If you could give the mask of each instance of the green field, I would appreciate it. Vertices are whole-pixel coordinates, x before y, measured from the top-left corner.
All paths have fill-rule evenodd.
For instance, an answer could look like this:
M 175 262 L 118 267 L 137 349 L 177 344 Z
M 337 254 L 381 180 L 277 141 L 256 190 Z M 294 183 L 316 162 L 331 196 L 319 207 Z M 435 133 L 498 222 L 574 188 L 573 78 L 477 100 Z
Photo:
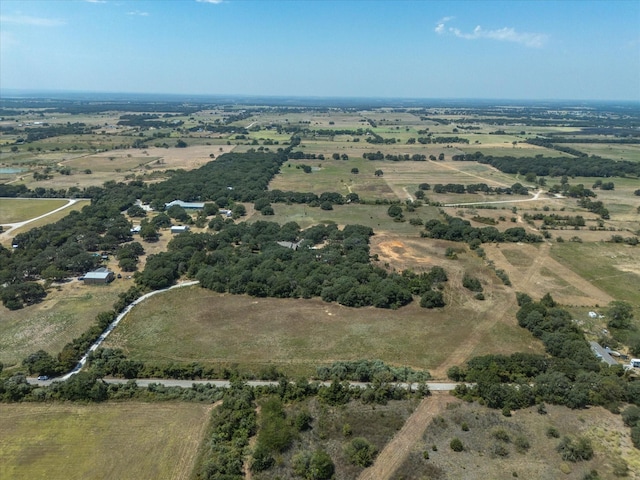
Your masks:
M 211 405 L 177 403 L 162 403 L 150 404 L 134 402 L 91 405 L 71 404 L 0 404 L 0 478 L 15 480 L 43 478 L 51 480 L 85 480 L 162 479 L 185 480 L 189 478 L 199 444 L 203 437 Z
M 154 297 L 136 307 L 119 325 L 105 343 L 105 347 L 122 348 L 132 359 L 156 362 L 198 362 L 210 365 L 238 365 L 242 370 L 257 373 L 266 366 L 273 365 L 291 375 L 312 375 L 316 366 L 339 360 L 380 359 L 391 364 L 422 369 L 431 369 L 445 362 L 455 348 L 473 335 L 477 335 L 477 345 L 473 345 L 475 354 L 539 350 L 539 345 L 530 334 L 510 321 L 490 326 L 484 331 L 477 331 L 496 305 L 507 300 L 504 293 L 495 292 L 496 300 L 473 304 L 463 303 L 463 299 L 451 292 L 453 306 L 440 310 L 424 310 L 415 302 L 396 311 L 372 308 L 355 309 L 323 302 L 318 299 L 265 299 L 217 293 L 195 287 L 174 290 Z
M 10 199 L 4 198 L 0 200 L 0 225 L 7 223 L 14 223 L 23 221 L 37 217 L 64 205 L 68 202 L 63 199 Z

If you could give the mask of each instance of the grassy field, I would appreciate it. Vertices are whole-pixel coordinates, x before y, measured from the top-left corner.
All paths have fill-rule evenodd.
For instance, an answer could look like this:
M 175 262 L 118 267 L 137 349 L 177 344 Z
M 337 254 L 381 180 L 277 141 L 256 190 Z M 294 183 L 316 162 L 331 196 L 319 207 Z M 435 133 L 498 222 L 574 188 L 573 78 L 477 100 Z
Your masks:
M 54 288 L 42 303 L 11 312 L 0 305 L 0 362 L 4 363 L 6 369 L 18 364 L 30 353 L 43 349 L 55 356 L 66 343 L 79 336 L 94 324 L 96 315 L 100 312 L 110 310 L 121 292 L 125 291 L 130 285 L 130 281 L 120 280 L 106 286 L 87 286 L 76 280 L 67 283 L 59 292 Z
M 20 233 L 26 232 L 31 229 L 55 222 L 68 215 L 71 211 L 80 210 L 85 206 L 90 204 L 90 200 L 81 200 L 65 209 L 47 216 L 34 222 L 30 222 L 22 227 L 16 229 L 12 231 L 11 236 L 0 234 L 0 243 L 6 246 L 11 245 L 12 237 Z
M 24 221 L 44 214 L 64 205 L 68 202 L 63 199 L 9 199 L 5 198 L 0 200 L 0 225 L 7 223 L 12 223 Z
M 473 354 L 540 350 L 540 346 L 529 333 L 519 328 L 513 319 L 490 323 L 486 331 L 479 332 L 494 307 L 502 308 L 507 294 L 495 291 L 493 301 L 474 302 L 450 291 L 452 306 L 438 311 L 421 309 L 415 302 L 396 311 L 371 308 L 353 309 L 315 299 L 264 299 L 215 293 L 198 287 L 173 290 L 154 297 L 135 308 L 114 331 L 104 346 L 122 348 L 133 359 L 160 362 L 197 362 L 222 365 L 237 364 L 241 369 L 256 373 L 266 366 L 272 365 L 292 375 L 311 375 L 317 366 L 339 360 L 380 359 L 391 364 L 426 369 L 437 367 L 446 362 L 458 345 L 463 344 L 473 335 L 479 336 L 472 346 Z
M 189 478 L 199 443 L 202 441 L 211 405 L 176 403 L 161 403 L 151 404 L 128 402 L 93 405 L 69 404 L 0 404 L 0 478 L 14 480 L 44 478 L 51 480 L 81 480 L 166 479 L 185 480 Z
M 553 257 L 573 270 L 582 277 L 618 300 L 624 300 L 634 304 L 637 308 L 640 304 L 640 265 L 638 259 L 638 247 L 632 247 L 625 245 L 598 242 L 600 243 L 572 243 L 554 244 L 551 253 Z

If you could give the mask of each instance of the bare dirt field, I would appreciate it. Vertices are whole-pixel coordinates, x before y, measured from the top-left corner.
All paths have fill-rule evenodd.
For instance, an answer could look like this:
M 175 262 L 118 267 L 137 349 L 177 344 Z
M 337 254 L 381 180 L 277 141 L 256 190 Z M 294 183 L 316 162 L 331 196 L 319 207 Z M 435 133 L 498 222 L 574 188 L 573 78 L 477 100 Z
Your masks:
M 76 404 L 0 404 L 0 478 L 16 480 L 42 478 L 53 480 L 82 480 L 161 479 L 186 480 L 190 477 L 198 447 L 204 436 L 211 405 L 180 403 L 148 403 L 129 402 L 86 405 Z

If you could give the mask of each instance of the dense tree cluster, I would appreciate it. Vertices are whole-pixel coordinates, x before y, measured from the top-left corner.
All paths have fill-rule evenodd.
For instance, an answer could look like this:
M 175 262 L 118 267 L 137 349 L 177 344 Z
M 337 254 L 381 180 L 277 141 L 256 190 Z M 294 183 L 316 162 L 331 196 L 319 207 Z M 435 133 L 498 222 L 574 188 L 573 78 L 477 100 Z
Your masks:
M 471 226 L 470 222 L 461 218 L 444 215 L 444 221 L 436 219 L 429 220 L 425 224 L 426 231 L 422 234 L 427 237 L 467 243 L 477 240 L 482 243 L 493 242 L 513 242 L 536 243 L 542 241 L 542 237 L 538 235 L 527 233 L 525 229 L 521 227 L 515 227 L 507 229 L 503 232 L 494 227 L 483 227 L 479 228 Z
M 407 272 L 402 275 L 387 272 L 370 264 L 368 239 L 373 233 L 369 227 L 348 225 L 341 231 L 333 224 L 316 226 L 302 231 L 296 223 L 281 225 L 263 221 L 250 224 L 224 225 L 217 235 L 187 233 L 177 237 L 169 244 L 168 252 L 150 257 L 144 272 L 137 277 L 137 283 L 149 288 L 158 288 L 171 284 L 178 275 L 185 272 L 199 280 L 202 286 L 219 292 L 244 293 L 257 297 L 302 298 L 320 297 L 326 301 L 356 307 L 372 305 L 381 308 L 398 308 L 410 302 L 413 295 L 421 295 L 446 279 L 446 275 L 425 273 L 419 275 Z M 279 242 L 291 242 L 291 248 L 279 245 Z M 323 248 L 308 248 L 325 241 Z
M 522 305 L 516 315 L 520 326 L 528 329 L 544 343 L 548 355 L 517 353 L 510 355 L 488 355 L 471 359 L 465 369 L 454 367 L 448 371 L 450 378 L 459 381 L 476 382 L 474 387 L 460 386 L 457 390 L 458 395 L 483 398 L 487 405 L 493 408 L 517 409 L 543 402 L 565 405 L 571 408 L 583 408 L 589 405 L 601 405 L 614 410 L 622 402 L 640 403 L 640 383 L 627 381 L 621 367 L 608 367 L 597 359 L 592 352 L 582 333 L 572 320 L 568 312 L 556 306 L 549 294 L 539 302 L 533 302 L 527 295 L 520 295 L 519 301 Z
M 426 371 L 416 371 L 408 367 L 394 367 L 386 364 L 380 360 L 362 360 L 358 361 L 341 361 L 335 362 L 330 366 L 326 366 L 318 367 L 316 374 L 317 378 L 324 381 L 329 380 L 367 382 L 423 382 L 430 379 L 430 374 Z
M 454 155 L 451 160 L 468 161 L 476 161 L 480 163 L 491 165 L 503 172 L 512 174 L 533 172 L 538 176 L 560 176 L 564 175 L 571 176 L 597 177 L 630 176 L 636 177 L 640 176 L 640 163 L 628 161 L 615 161 L 595 156 L 575 158 L 561 157 L 543 157 L 542 155 L 534 157 L 496 157 L 478 152 L 472 154 Z
M 254 201 L 260 192 L 267 190 L 268 183 L 279 170 L 280 166 L 286 161 L 286 156 L 267 153 L 254 152 L 250 153 L 238 154 L 231 153 L 222 155 L 214 162 L 210 162 L 198 169 L 178 172 L 165 182 L 149 186 L 147 197 L 143 197 L 142 201 L 151 200 L 163 204 L 178 199 L 185 201 L 201 201 L 212 200 L 222 206 L 218 200 L 224 198 L 236 201 Z
M 528 195 L 528 189 L 518 182 L 509 187 L 491 187 L 484 183 L 472 184 L 467 185 L 459 184 L 437 184 L 433 185 L 433 193 L 439 193 L 474 194 L 478 193 L 491 194 L 503 194 L 512 195 L 510 194 L 524 195 Z

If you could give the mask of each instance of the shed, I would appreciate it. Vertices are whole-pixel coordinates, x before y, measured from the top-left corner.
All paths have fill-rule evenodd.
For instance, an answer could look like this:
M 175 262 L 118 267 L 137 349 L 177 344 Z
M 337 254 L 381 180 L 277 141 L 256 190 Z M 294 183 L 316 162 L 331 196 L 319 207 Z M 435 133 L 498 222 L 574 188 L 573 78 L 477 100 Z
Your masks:
M 171 226 L 171 233 L 173 234 L 177 234 L 186 232 L 190 229 L 189 228 L 188 226 L 181 225 L 179 226 Z
M 107 284 L 114 280 L 115 277 L 113 272 L 105 268 L 100 268 L 96 270 L 85 274 L 83 280 L 85 284 Z

